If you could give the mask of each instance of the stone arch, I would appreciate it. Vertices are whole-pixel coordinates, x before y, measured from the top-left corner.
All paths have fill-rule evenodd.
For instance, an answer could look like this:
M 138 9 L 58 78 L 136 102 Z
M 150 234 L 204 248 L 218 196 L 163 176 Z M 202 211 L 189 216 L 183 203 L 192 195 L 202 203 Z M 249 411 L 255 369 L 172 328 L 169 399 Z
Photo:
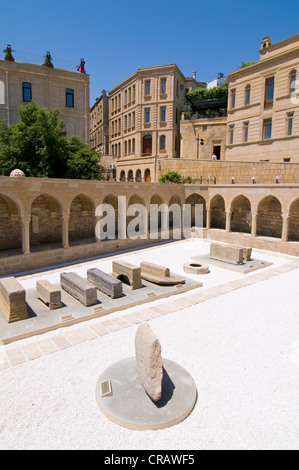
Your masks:
M 174 226 L 174 221 L 175 219 L 179 220 L 180 219 L 182 225 L 182 203 L 180 197 L 174 194 L 175 195 L 172 195 L 169 201 L 169 230 L 173 230 Z M 173 210 L 171 210 L 171 209 L 173 205 Z
M 185 203 L 191 205 L 191 225 L 193 228 L 198 221 L 195 220 L 195 205 L 201 205 L 202 207 L 202 216 L 203 218 L 202 223 L 202 227 L 206 227 L 206 201 L 200 194 L 194 193 L 192 194 L 191 194 L 186 198 Z
M 120 175 L 120 181 L 125 182 L 126 180 L 126 174 L 124 170 L 121 170 Z
M 161 204 L 164 204 L 164 199 L 158 194 L 154 194 L 153 196 L 152 194 L 150 201 L 150 205 L 156 205 L 161 206 Z M 158 233 L 157 237 L 159 238 L 161 235 L 161 229 L 162 215 L 160 210 L 158 213 Z M 152 211 L 149 207 L 148 218 L 148 228 L 150 231 L 151 223 L 151 214 L 152 212 L 152 217 L 154 217 L 155 208 L 152 208 Z
M 288 236 L 288 240 L 293 241 L 299 241 L 299 198 L 292 202 L 292 203 L 290 207 L 289 216 Z
M 134 176 L 133 171 L 131 168 L 128 172 L 128 174 L 127 178 L 128 182 L 134 182 Z
M 248 198 L 243 195 L 239 195 L 234 198 L 231 205 L 231 231 L 234 232 L 251 233 L 251 224 L 252 220 L 251 209 L 251 204 Z
M 62 243 L 62 214 L 60 202 L 53 196 L 47 193 L 43 193 L 36 197 L 31 204 L 31 220 L 29 232 L 30 234 L 30 245 L 33 247 L 43 245 L 43 244 Z
M 151 182 L 151 173 L 150 169 L 147 168 L 144 172 L 144 182 Z
M 260 201 L 258 205 L 257 224 L 257 236 L 263 236 L 281 238 L 282 234 L 282 225 L 283 223 L 281 202 L 274 196 L 270 195 L 265 197 Z
M 226 222 L 225 203 L 224 199 L 221 195 L 217 194 L 211 199 L 210 204 L 210 211 L 211 217 L 210 228 L 226 229 Z
M 118 199 L 115 195 L 111 194 L 107 194 L 109 195 L 105 196 L 102 202 L 104 204 L 110 204 L 113 208 L 115 212 L 115 238 L 118 238 Z
M 85 239 L 85 241 L 94 241 L 95 233 L 95 211 L 94 202 L 86 195 L 81 193 L 74 197 L 72 201 L 70 206 L 69 229 L 69 237 L 70 241 L 81 241 Z
M 0 193 L 0 250 L 9 249 L 14 249 L 22 247 L 22 226 L 21 219 L 19 213 L 19 209 L 15 202 L 9 197 Z
M 142 182 L 142 173 L 140 169 L 137 169 L 136 174 L 135 181 L 138 182 Z
M 127 208 L 128 210 L 130 206 L 134 204 L 140 204 L 146 207 L 144 199 L 140 196 L 138 194 L 134 193 L 129 199 L 127 204 Z M 131 215 L 127 215 L 126 220 L 127 226 L 131 221 L 135 219 L 135 215 L 129 216 Z M 138 231 L 138 227 L 137 225 L 137 229 Z

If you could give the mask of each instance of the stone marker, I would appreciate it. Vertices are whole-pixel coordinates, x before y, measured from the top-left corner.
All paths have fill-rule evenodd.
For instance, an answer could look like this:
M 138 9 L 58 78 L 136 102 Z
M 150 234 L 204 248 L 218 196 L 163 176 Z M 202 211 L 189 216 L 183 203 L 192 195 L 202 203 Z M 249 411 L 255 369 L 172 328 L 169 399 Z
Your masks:
M 0 307 L 5 317 L 9 323 L 25 319 L 29 317 L 27 309 L 26 300 L 26 293 L 24 288 L 20 284 L 14 277 L 8 277 L 0 280 Z
M 170 285 L 183 284 L 186 282 L 185 279 L 174 276 L 170 274 L 169 268 L 152 263 L 148 262 L 140 262 L 141 274 L 141 278 L 160 285 Z
M 97 288 L 89 282 L 73 272 L 66 272 L 60 274 L 61 286 L 63 289 L 86 306 L 90 306 L 97 303 Z
M 243 248 L 237 247 L 232 245 L 228 245 L 215 243 L 211 243 L 210 248 L 210 258 L 226 262 L 233 264 L 243 264 Z
M 40 280 L 36 282 L 36 297 L 38 298 L 48 306 L 50 310 L 60 308 L 62 307 L 61 297 L 61 293 L 59 289 L 51 284 L 49 281 L 45 280 Z
M 99 290 L 112 298 L 116 298 L 121 297 L 123 293 L 122 284 L 121 280 L 116 279 L 112 276 L 96 268 L 92 268 L 87 270 L 87 279 L 99 289 Z
M 112 261 L 112 275 L 116 278 L 122 280 L 127 281 L 133 290 L 138 289 L 142 287 L 141 274 L 141 268 L 124 261 Z
M 160 342 L 147 323 L 143 323 L 138 327 L 135 338 L 135 344 L 136 364 L 140 379 L 144 389 L 151 399 L 155 402 L 161 399 L 162 393 L 162 388 L 163 368 Z
M 243 252 L 243 257 L 244 261 L 251 261 L 252 259 L 251 260 L 252 252 L 252 248 L 243 248 L 245 247 L 242 248 Z

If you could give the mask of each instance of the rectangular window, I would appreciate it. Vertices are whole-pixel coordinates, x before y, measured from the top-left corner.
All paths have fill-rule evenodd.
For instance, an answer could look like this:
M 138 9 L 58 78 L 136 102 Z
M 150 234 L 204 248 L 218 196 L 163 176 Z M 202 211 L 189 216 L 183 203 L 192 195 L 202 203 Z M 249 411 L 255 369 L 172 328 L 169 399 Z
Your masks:
M 145 94 L 146 96 L 150 96 L 150 88 L 151 82 L 150 80 L 146 80 L 145 83 Z
M 236 98 L 236 89 L 232 89 L 231 92 L 231 109 L 234 109 L 235 108 Z
M 272 118 L 268 118 L 270 119 L 265 119 L 263 125 L 263 138 L 264 140 L 271 139 L 272 133 Z
M 150 123 L 150 108 L 145 108 L 145 123 Z
M 32 100 L 32 88 L 31 83 L 25 82 L 22 83 L 23 93 L 23 101 L 26 102 L 31 102 Z
M 274 77 L 271 77 L 266 79 L 265 88 L 265 101 L 266 106 L 267 108 L 267 104 L 269 108 L 272 104 L 273 106 L 274 90 Z
M 66 107 L 74 107 L 74 90 L 72 89 L 68 89 L 67 87 L 66 92 Z
M 243 139 L 244 143 L 248 142 L 249 125 L 249 122 L 244 122 L 243 127 Z
M 166 122 L 166 108 L 164 105 L 162 108 L 161 106 L 160 115 L 161 122 Z
M 296 70 L 292 70 L 290 74 L 290 81 L 289 85 L 290 89 L 289 91 L 290 93 L 294 93 L 296 88 Z
M 124 102 L 126 106 L 127 104 L 127 90 L 125 90 L 125 101 Z
M 250 104 L 250 93 L 251 89 L 250 85 L 247 85 L 245 89 L 245 104 L 246 106 Z
M 168 79 L 164 78 L 161 78 L 161 94 L 166 94 L 166 80 Z
M 234 125 L 230 125 L 229 128 L 229 142 L 232 146 L 233 143 L 234 137 Z
M 133 85 L 133 97 L 132 95 L 133 102 L 135 100 L 136 92 L 136 87 L 137 86 Z
M 293 129 L 293 123 L 294 113 L 288 113 L 287 116 L 287 135 L 290 136 L 292 135 Z

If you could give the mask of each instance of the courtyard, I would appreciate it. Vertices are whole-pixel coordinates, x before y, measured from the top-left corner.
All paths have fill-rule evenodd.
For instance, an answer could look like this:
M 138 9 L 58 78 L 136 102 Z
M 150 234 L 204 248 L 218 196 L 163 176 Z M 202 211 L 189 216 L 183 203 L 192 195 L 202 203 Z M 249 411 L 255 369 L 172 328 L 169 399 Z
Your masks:
M 201 275 L 187 274 L 183 271 L 183 263 L 209 252 L 210 240 L 188 239 L 119 253 L 78 262 L 20 274 L 17 280 L 29 291 L 41 277 L 54 280 L 63 270 L 85 272 L 87 267 L 96 266 L 108 271 L 112 259 L 120 259 L 139 265 L 141 261 L 150 261 L 170 268 L 171 272 L 203 285 L 184 292 L 173 289 L 173 295 L 159 298 L 152 297 L 149 302 L 132 305 L 105 315 L 69 325 L 62 322 L 50 331 L 0 345 L 0 382 L 1 392 L 0 449 L 50 449 L 157 450 L 246 449 L 298 449 L 299 432 L 298 421 L 298 386 L 299 348 L 298 325 L 298 257 L 256 249 L 252 250 L 252 259 L 265 261 L 265 267 L 246 274 L 210 264 L 210 273 Z M 95 388 L 97 380 L 102 371 L 115 362 L 134 355 L 134 339 L 138 324 L 147 321 L 161 342 L 162 357 L 177 362 L 189 372 L 197 387 L 197 401 L 190 415 L 179 424 L 162 430 L 150 431 L 133 431 L 115 424 L 103 415 L 95 400 Z M 22 321 L 25 332 L 28 319 Z

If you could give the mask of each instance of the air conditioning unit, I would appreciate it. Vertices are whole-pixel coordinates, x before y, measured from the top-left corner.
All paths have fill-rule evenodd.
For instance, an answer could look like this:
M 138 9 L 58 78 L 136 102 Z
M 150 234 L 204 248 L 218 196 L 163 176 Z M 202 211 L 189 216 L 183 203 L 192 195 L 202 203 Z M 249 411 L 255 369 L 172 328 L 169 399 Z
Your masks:
M 110 164 L 109 167 L 109 169 L 113 169 L 112 170 L 116 168 L 115 164 Z

